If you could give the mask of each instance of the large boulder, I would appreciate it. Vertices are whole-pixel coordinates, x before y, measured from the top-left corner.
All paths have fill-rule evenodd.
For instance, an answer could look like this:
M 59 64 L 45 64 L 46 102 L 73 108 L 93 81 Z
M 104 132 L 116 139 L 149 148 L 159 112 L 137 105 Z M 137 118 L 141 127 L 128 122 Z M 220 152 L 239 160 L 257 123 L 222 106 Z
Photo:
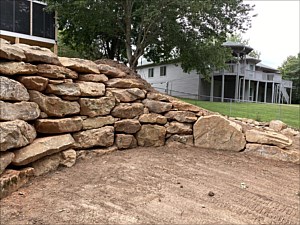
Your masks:
M 0 175 L 2 174 L 5 169 L 12 161 L 14 157 L 15 156 L 13 152 L 0 152 Z
M 106 83 L 107 87 L 116 88 L 137 88 L 144 89 L 146 88 L 143 82 L 138 79 L 129 78 L 125 79 L 119 78 L 115 78 L 108 80 Z
M 168 134 L 187 134 L 185 135 L 191 134 L 193 133 L 192 124 L 176 122 L 177 121 L 174 121 L 166 125 L 166 130 Z
M 139 116 L 143 114 L 144 112 L 144 105 L 141 103 L 121 103 L 115 107 L 111 112 L 112 116 L 119 118 L 127 119 L 131 119 L 137 116 Z
M 116 132 L 123 132 L 129 134 L 133 134 L 139 131 L 141 127 L 141 125 L 138 120 L 132 119 L 126 119 L 115 122 L 115 123 L 114 127 Z
M 128 149 L 137 147 L 137 141 L 133 135 L 127 134 L 116 134 L 116 144 L 119 150 L 120 149 Z
M 9 149 L 22 147 L 27 145 L 33 142 L 33 141 L 36 137 L 36 133 L 35 129 L 31 125 L 24 121 L 20 120 L 16 120 L 14 121 L 4 122 L 0 122 L 0 151 L 5 151 Z
M 127 103 L 129 102 L 133 102 L 139 99 L 144 99 L 145 97 L 145 92 L 138 88 L 121 89 L 113 88 L 109 88 L 108 90 L 114 95 L 119 102 L 123 102 Z
M 73 118 L 53 119 L 38 119 L 35 123 L 35 125 L 36 131 L 40 133 L 53 134 L 67 133 L 80 131 L 82 129 L 82 125 L 83 121 L 81 117 L 73 117 Z
M 110 114 L 111 110 L 114 108 L 115 104 L 115 98 L 113 97 L 103 97 L 96 99 L 86 98 L 82 98 L 79 100 L 80 108 L 80 114 L 83 115 L 91 117 L 102 116 Z
M 0 74 L 8 75 L 25 74 L 36 74 L 37 72 L 37 67 L 28 63 L 20 62 L 1 62 L 0 65 Z
M 76 72 L 62 66 L 53 65 L 45 64 L 40 64 L 37 66 L 38 70 L 38 75 L 49 78 L 54 79 L 64 79 L 66 78 L 75 79 L 79 76 L 78 75 Z
M 24 85 L 14 80 L 10 79 L 6 77 L 0 76 L 0 100 L 15 101 L 28 101 L 29 99 L 29 95 L 27 90 L 24 86 Z
M 300 164 L 300 156 L 299 151 L 284 150 L 276 146 L 265 145 L 257 144 L 250 144 L 250 143 L 246 145 L 246 148 L 244 152 L 247 154 L 250 154 L 266 158 L 271 159 L 284 161 L 296 163 Z
M 0 120 L 8 121 L 15 120 L 21 120 L 28 121 L 37 119 L 40 115 L 40 111 L 39 107 L 36 103 L 32 102 L 24 102 L 12 103 L 0 101 Z
M 110 66 L 106 64 L 99 64 L 97 65 L 100 72 L 110 77 L 117 78 L 121 78 L 126 76 L 126 73 L 117 68 Z
M 104 74 L 80 74 L 78 78 L 79 81 L 97 82 L 101 82 L 100 83 L 108 81 L 107 75 L 106 77 Z
M 46 91 L 46 93 L 51 94 L 59 95 L 70 96 L 80 96 L 81 94 L 81 92 L 78 84 L 74 83 L 64 83 L 60 84 L 48 84 Z
M 115 123 L 116 119 L 111 116 L 103 116 L 105 117 L 98 116 L 100 117 L 89 118 L 85 118 L 83 121 L 83 125 L 82 129 L 84 130 L 100 128 L 104 126 L 111 125 L 113 125 Z
M 26 57 L 23 50 L 15 46 L 13 46 L 8 42 L 3 39 L 0 38 L 0 47 L 1 45 L 0 52 L 0 58 L 15 61 L 22 61 L 26 59 Z
M 96 64 L 94 62 L 87 60 L 76 58 L 59 57 L 59 61 L 60 61 L 62 65 L 77 72 L 82 73 L 91 73 L 98 74 L 100 73 L 98 68 Z
M 78 103 L 77 102 L 73 102 L 65 101 L 57 97 L 52 96 L 54 97 L 47 96 L 37 91 L 31 90 L 29 91 L 30 97 L 30 101 L 37 103 L 42 111 L 46 113 L 48 116 L 63 117 L 67 115 L 71 115 L 78 114 L 80 111 L 80 107 Z
M 165 140 L 166 130 L 163 126 L 146 124 L 147 125 L 142 125 L 141 129 L 140 130 L 136 135 L 136 138 L 139 146 L 149 147 L 152 146 L 157 147 L 162 146 L 165 144 Z
M 34 173 L 33 174 L 34 169 L 30 167 L 29 168 L 25 168 L 20 170 L 14 170 L 8 169 L 10 170 L 5 170 L 3 174 L 0 177 L 0 199 L 1 199 L 7 196 L 17 190 L 28 182 L 33 175 Z
M 48 79 L 40 76 L 20 76 L 16 78 L 18 79 L 17 80 L 24 85 L 27 89 L 32 90 L 40 91 L 40 92 L 45 90 L 47 86 L 48 82 Z
M 195 113 L 188 111 L 169 111 L 169 112 L 165 114 L 165 118 L 166 117 L 171 120 L 175 120 L 179 122 L 186 123 L 192 123 L 197 121 L 197 118 Z
M 209 116 L 205 116 L 200 118 L 194 125 L 193 130 L 194 140 L 195 146 L 202 148 L 211 149 L 221 150 L 238 151 L 244 149 L 246 142 L 241 126 L 221 116 L 217 115 L 213 115 Z
M 95 97 L 104 96 L 105 94 L 105 85 L 101 83 L 90 82 L 80 81 L 82 82 L 78 82 L 77 84 L 79 87 L 81 94 L 81 96 L 89 97 Z
M 15 157 L 11 163 L 17 166 L 21 166 L 26 165 L 44 157 L 64 150 L 68 149 L 74 145 L 74 140 L 70 134 L 63 134 L 65 135 L 52 136 L 41 138 L 39 138 L 35 140 L 29 145 L 25 147 L 18 150 L 14 151 Z
M 262 144 L 273 145 L 277 146 L 280 148 L 284 148 L 292 145 L 293 141 L 284 135 L 276 132 L 266 131 L 261 131 L 253 129 L 251 130 L 246 131 L 246 138 L 247 142 Z
M 148 114 L 143 114 L 139 117 L 139 121 L 142 123 L 159 124 L 163 125 L 167 123 L 167 119 L 166 117 L 159 114 L 153 113 L 146 113 Z
M 270 128 L 274 130 L 274 131 L 278 132 L 288 127 L 287 126 L 287 125 L 281 121 L 279 120 L 272 120 L 271 122 L 270 120 L 269 127 Z
M 145 99 L 143 102 L 145 106 L 149 109 L 150 112 L 157 113 L 161 113 L 170 111 L 172 108 L 172 103 L 156 101 L 154 100 Z
M 37 46 L 31 46 L 24 44 L 15 44 L 12 46 L 15 46 L 23 50 L 26 57 L 26 61 L 29 62 L 40 62 L 44 63 L 57 65 L 61 65 L 61 64 L 58 59 L 57 55 L 53 53 L 50 49 L 44 48 Z
M 96 146 L 107 147 L 112 146 L 114 143 L 114 127 L 110 126 L 106 126 L 101 128 L 88 130 L 75 133 L 73 136 L 76 142 L 76 148 L 84 149 L 87 148 L 91 148 Z

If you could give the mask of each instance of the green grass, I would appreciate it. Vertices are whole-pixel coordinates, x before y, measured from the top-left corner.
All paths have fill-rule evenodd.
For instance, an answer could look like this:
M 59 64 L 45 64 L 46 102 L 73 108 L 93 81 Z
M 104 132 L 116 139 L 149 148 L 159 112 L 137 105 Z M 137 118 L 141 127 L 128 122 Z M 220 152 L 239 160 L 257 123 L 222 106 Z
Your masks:
M 235 103 L 237 102 L 228 103 L 214 102 L 193 100 L 189 99 L 182 99 L 182 100 L 201 107 L 208 110 L 221 113 L 223 115 L 227 115 L 233 117 L 238 117 L 254 119 L 254 120 L 268 122 L 275 119 L 280 120 L 284 122 L 293 128 L 300 129 L 300 122 L 299 124 L 300 116 L 300 105 L 283 105 L 275 104 L 253 103 Z

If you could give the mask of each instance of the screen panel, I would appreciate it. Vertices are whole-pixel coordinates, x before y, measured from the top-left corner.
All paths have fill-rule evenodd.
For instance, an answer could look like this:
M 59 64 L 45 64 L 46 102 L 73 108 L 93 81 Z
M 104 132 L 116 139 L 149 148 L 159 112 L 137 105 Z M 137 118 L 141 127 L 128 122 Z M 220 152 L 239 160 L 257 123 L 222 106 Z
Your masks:
M 1 30 L 12 31 L 13 33 L 14 29 L 14 1 L 12 0 L 0 0 L 0 28 Z
M 19 0 L 15 0 L 15 29 L 14 31 L 18 33 L 26 34 L 30 34 L 30 3 L 29 1 Z

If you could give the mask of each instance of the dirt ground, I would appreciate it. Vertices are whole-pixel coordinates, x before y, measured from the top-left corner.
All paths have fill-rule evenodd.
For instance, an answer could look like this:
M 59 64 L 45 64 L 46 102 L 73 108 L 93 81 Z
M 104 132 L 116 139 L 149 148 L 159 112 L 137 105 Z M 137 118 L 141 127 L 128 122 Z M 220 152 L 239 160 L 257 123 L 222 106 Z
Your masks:
M 298 165 L 259 158 L 240 153 L 203 150 L 195 148 L 175 149 L 162 147 L 160 148 L 141 148 L 130 150 L 114 152 L 97 158 L 81 160 L 72 168 L 62 168 L 52 173 L 32 179 L 30 183 L 0 202 L 1 212 L 1 224 L 300 224 L 299 209 L 300 172 Z

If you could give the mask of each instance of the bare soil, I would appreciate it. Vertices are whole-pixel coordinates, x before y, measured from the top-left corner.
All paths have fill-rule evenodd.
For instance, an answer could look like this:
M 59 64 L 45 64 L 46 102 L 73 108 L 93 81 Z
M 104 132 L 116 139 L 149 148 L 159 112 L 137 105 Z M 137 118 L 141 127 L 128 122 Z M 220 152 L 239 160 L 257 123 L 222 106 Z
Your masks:
M 62 168 L 52 173 L 32 179 L 30 183 L 0 202 L 1 212 L 1 224 L 296 224 L 300 224 L 299 205 L 300 176 L 299 165 L 259 158 L 241 153 L 204 150 L 195 148 L 175 149 L 163 147 L 159 148 L 139 148 L 131 150 L 119 151 L 99 157 L 81 160 L 72 168 Z

